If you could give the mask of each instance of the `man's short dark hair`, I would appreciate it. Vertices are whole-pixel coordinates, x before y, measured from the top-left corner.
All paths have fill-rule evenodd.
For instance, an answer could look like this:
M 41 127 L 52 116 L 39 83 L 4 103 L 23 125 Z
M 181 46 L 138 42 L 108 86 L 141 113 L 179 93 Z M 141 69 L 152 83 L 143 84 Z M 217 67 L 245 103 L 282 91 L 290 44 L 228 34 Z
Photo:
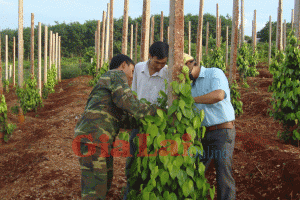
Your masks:
M 154 43 L 150 46 L 149 52 L 152 57 L 156 56 L 158 60 L 163 59 L 169 56 L 169 46 L 168 44 L 164 42 L 159 41 Z
M 110 65 L 109 69 L 111 70 L 116 69 L 124 62 L 126 62 L 127 65 L 131 65 L 129 64 L 135 65 L 135 63 L 130 59 L 131 58 L 123 54 L 119 54 L 115 56 L 114 56 L 111 61 L 110 64 Z

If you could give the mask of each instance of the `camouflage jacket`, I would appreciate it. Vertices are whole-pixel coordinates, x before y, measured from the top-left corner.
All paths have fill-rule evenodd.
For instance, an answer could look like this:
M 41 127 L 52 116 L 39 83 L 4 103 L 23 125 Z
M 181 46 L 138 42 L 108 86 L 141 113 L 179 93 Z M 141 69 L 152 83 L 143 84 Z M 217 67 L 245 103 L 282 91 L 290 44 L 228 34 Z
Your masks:
M 98 143 L 100 142 L 99 138 L 102 134 L 106 134 L 111 140 L 113 135 L 114 136 L 119 132 L 120 124 L 122 117 L 128 113 L 137 118 L 142 118 L 148 115 L 156 115 L 156 106 L 152 105 L 143 104 L 133 96 L 133 94 L 127 82 L 127 77 L 123 71 L 115 70 L 110 70 L 101 76 L 89 96 L 87 102 L 84 112 L 78 122 L 75 128 L 75 137 L 82 135 L 87 135 L 92 134 L 93 139 L 93 143 Z M 82 139 L 81 142 L 86 143 L 90 143 L 89 139 Z

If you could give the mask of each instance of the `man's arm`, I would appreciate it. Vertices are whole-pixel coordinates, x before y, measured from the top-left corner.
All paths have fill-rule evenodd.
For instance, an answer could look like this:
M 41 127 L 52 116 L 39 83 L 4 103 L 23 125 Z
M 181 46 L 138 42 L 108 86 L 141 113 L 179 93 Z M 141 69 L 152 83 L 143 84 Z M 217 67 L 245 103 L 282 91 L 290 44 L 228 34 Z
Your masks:
M 202 104 L 213 104 L 223 100 L 225 98 L 225 94 L 224 90 L 223 90 L 219 89 L 221 90 L 216 90 L 207 94 L 200 96 L 194 98 L 195 102 L 195 103 Z

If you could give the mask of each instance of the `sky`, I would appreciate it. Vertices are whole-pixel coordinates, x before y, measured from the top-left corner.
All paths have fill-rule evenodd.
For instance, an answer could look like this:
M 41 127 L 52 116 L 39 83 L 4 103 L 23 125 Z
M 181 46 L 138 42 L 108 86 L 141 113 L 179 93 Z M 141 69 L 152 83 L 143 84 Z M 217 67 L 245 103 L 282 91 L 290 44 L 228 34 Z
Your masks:
M 62 23 L 79 22 L 82 24 L 87 20 L 102 20 L 102 15 L 103 11 L 107 11 L 107 4 L 111 0 L 23 0 L 24 23 L 24 27 L 30 27 L 31 21 L 31 13 L 34 13 L 35 26 L 40 22 L 46 25 L 55 25 L 55 21 Z M 269 20 L 270 14 L 273 22 L 277 20 L 277 16 L 278 0 L 244 0 L 245 4 L 245 35 L 252 36 L 252 22 L 255 8 L 257 11 L 257 31 L 261 30 Z M 18 0 L 0 0 L 0 30 L 7 29 L 18 29 Z M 209 13 L 216 16 L 216 4 L 219 4 L 219 14 L 225 16 L 228 14 L 232 17 L 233 0 L 204 0 L 204 13 Z M 150 8 L 151 14 L 160 14 L 162 10 L 165 16 L 169 16 L 169 4 L 170 0 L 151 0 L 151 4 Z M 143 0 L 129 0 L 129 16 L 134 19 L 142 15 L 143 5 Z M 191 13 L 193 15 L 199 15 L 200 0 L 184 0 L 184 10 L 185 14 Z M 294 7 L 294 0 L 283 0 L 283 21 L 291 22 L 291 14 Z M 114 0 L 114 18 L 121 18 L 124 12 L 124 0 Z

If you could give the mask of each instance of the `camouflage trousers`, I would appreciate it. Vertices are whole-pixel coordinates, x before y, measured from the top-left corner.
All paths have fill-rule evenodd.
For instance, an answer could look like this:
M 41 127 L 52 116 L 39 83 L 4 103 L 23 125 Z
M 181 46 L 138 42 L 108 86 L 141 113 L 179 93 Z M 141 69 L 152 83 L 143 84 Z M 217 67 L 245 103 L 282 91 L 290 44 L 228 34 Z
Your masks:
M 98 157 L 101 153 L 101 148 L 96 145 L 96 152 L 92 155 L 88 157 L 80 157 L 79 160 L 81 171 L 81 194 L 82 200 L 105 200 L 107 193 L 110 189 L 113 177 L 113 158 L 110 154 L 110 157 Z M 81 154 L 85 155 L 88 151 L 88 146 L 83 143 L 80 143 Z M 112 142 L 110 139 L 110 145 L 115 141 L 115 137 Z M 109 150 L 110 153 L 111 146 Z

